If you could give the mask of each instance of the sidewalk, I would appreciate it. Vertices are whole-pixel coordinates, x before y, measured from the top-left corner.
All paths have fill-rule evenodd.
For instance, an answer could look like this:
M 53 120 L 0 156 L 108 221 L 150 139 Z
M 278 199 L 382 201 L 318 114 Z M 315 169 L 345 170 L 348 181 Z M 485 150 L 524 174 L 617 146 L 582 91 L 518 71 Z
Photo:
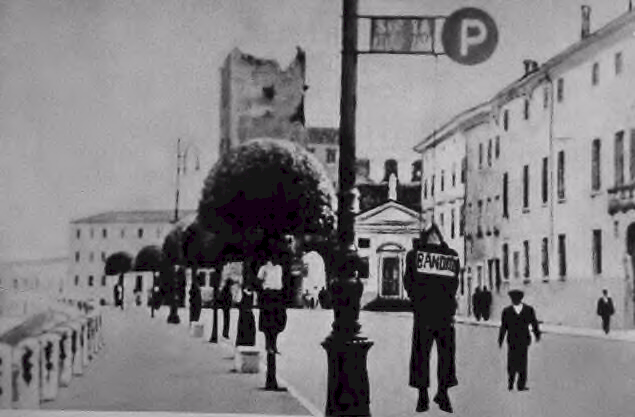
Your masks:
M 223 343 L 209 344 L 209 326 L 206 322 L 204 338 L 193 338 L 189 333 L 186 310 L 180 310 L 181 325 L 166 324 L 167 308 L 162 308 L 153 320 L 149 316 L 149 310 L 132 308 L 123 311 L 106 308 L 104 314 L 105 347 L 86 369 L 84 375 L 73 379 L 69 387 L 63 388 L 55 401 L 42 404 L 42 410 L 70 410 L 160 412 L 206 413 L 213 415 L 282 415 L 307 416 L 312 414 L 289 392 L 269 392 L 261 389 L 264 385 L 264 369 L 258 374 L 242 374 L 233 372 L 234 365 L 232 347 Z
M 596 329 L 576 327 L 547 324 L 540 323 L 540 328 L 543 333 L 549 333 L 603 339 L 620 341 L 635 342 L 635 330 L 613 330 L 607 335 L 600 329 Z M 456 322 L 467 325 L 491 327 L 499 328 L 501 323 L 500 320 L 478 321 L 473 317 L 456 316 Z

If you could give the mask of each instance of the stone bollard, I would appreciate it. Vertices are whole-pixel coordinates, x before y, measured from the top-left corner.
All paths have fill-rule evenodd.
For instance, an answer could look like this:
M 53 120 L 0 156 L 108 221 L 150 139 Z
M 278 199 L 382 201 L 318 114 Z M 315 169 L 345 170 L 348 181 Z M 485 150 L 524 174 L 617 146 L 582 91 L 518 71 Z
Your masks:
M 39 374 L 39 343 L 37 339 L 33 338 L 28 338 L 21 341 L 13 350 L 13 388 L 14 392 L 13 403 L 13 407 L 17 409 L 39 409 L 40 405 Z
M 234 359 L 234 363 L 235 371 L 241 373 L 260 373 L 260 351 L 254 347 L 250 346 L 237 346 L 235 352 Z
M 72 379 L 72 348 L 71 340 L 73 331 L 70 327 L 61 326 L 52 330 L 59 335 L 58 349 L 59 353 L 58 369 L 59 377 L 59 386 L 65 387 L 69 385 Z
M 81 323 L 76 321 L 69 323 L 72 330 L 71 337 L 71 346 L 72 368 L 72 375 L 82 375 L 84 363 L 83 362 L 83 354 L 81 349 L 81 345 L 80 341 L 81 337 Z
M 198 322 L 194 322 L 193 324 L 192 322 L 192 328 L 191 332 L 193 338 L 203 338 L 204 326 L 203 324 Z
M 13 391 L 12 386 L 12 366 L 13 362 L 12 355 L 13 348 L 6 344 L 0 344 L 0 409 L 8 409 L 12 408 Z
M 49 332 L 39 336 L 40 350 L 40 401 L 53 401 L 57 396 L 59 385 L 59 372 L 60 352 L 59 348 L 60 336 L 54 332 Z
M 103 317 L 101 313 L 101 311 L 98 316 L 98 331 L 99 335 L 100 349 L 104 347 L 105 345 L 105 341 L 103 329 Z
M 86 345 L 87 357 L 88 361 L 92 361 L 94 358 L 94 348 L 93 337 L 92 332 L 93 320 L 90 316 L 85 318 L 86 336 Z
M 88 321 L 85 317 L 81 319 L 81 336 L 80 340 L 83 357 L 83 362 L 85 368 L 90 360 L 88 340 Z

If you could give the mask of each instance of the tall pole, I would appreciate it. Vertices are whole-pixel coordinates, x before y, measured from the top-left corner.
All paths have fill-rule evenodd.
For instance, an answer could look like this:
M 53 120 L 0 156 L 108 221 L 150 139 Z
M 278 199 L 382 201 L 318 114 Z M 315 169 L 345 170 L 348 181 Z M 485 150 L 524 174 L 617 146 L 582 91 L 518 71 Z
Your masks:
M 334 316 L 331 333 L 322 344 L 328 356 L 327 398 L 325 416 L 370 416 L 370 393 L 366 360 L 368 351 L 373 344 L 367 338 L 360 335 L 361 327 L 358 321 L 363 287 L 358 275 L 360 263 L 355 244 L 355 215 L 353 209 L 354 199 L 356 152 L 355 154 L 355 123 L 357 68 L 357 14 L 358 0 L 343 0 L 341 80 L 340 122 L 339 134 L 340 148 L 339 172 L 338 243 L 336 258 L 336 268 L 338 275 L 330 288 L 333 302 Z
M 180 177 L 181 161 L 181 153 L 180 148 L 181 140 L 180 137 L 177 141 L 177 159 L 176 168 L 177 166 L 176 173 L 176 186 L 175 205 L 174 218 L 174 222 L 178 222 L 179 200 Z

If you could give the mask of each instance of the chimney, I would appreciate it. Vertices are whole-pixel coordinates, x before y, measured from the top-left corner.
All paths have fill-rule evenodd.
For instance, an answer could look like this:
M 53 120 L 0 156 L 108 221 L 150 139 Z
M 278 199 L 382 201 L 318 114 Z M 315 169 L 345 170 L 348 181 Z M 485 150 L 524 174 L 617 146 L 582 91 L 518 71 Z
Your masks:
M 359 177 L 367 179 L 370 177 L 370 160 L 365 158 L 363 159 L 357 159 L 356 164 L 356 176 Z
M 396 160 L 394 159 L 389 159 L 385 161 L 384 168 L 384 177 L 382 181 L 383 182 L 388 182 L 389 180 L 390 174 L 394 173 L 398 179 L 398 164 Z
M 423 160 L 419 159 L 412 163 L 412 173 L 411 182 L 421 182 L 422 176 L 422 161 Z
M 529 59 L 525 59 L 524 61 L 523 59 L 524 69 L 524 76 L 526 76 L 538 70 L 538 62 L 534 60 Z
M 589 36 L 590 34 L 590 21 L 591 7 L 587 5 L 582 5 L 581 8 L 582 21 L 581 30 L 581 38 L 583 39 Z

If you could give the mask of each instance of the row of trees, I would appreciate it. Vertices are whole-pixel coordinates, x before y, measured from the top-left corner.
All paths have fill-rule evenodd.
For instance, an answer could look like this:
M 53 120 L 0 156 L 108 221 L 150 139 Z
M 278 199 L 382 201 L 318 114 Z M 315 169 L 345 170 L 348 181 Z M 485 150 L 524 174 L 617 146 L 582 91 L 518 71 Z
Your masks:
M 283 267 L 288 269 L 303 251 L 316 250 L 323 256 L 329 277 L 335 240 L 337 200 L 331 181 L 317 159 L 301 147 L 291 142 L 274 139 L 254 139 L 231 150 L 212 168 L 204 183 L 196 219 L 190 224 L 177 223 L 166 237 L 161 247 L 149 246 L 142 249 L 134 260 L 124 252 L 115 253 L 107 259 L 105 270 L 106 275 L 119 275 L 119 282 L 123 284 L 123 274 L 132 270 L 153 272 L 155 283 L 159 285 L 163 304 L 169 304 L 173 311 L 183 304 L 185 294 L 184 269 L 190 267 L 195 278 L 199 268 L 214 268 L 219 272 L 227 262 L 242 262 L 246 281 L 253 277 L 260 266 L 272 256 L 289 255 Z M 300 283 L 287 282 L 290 291 Z

